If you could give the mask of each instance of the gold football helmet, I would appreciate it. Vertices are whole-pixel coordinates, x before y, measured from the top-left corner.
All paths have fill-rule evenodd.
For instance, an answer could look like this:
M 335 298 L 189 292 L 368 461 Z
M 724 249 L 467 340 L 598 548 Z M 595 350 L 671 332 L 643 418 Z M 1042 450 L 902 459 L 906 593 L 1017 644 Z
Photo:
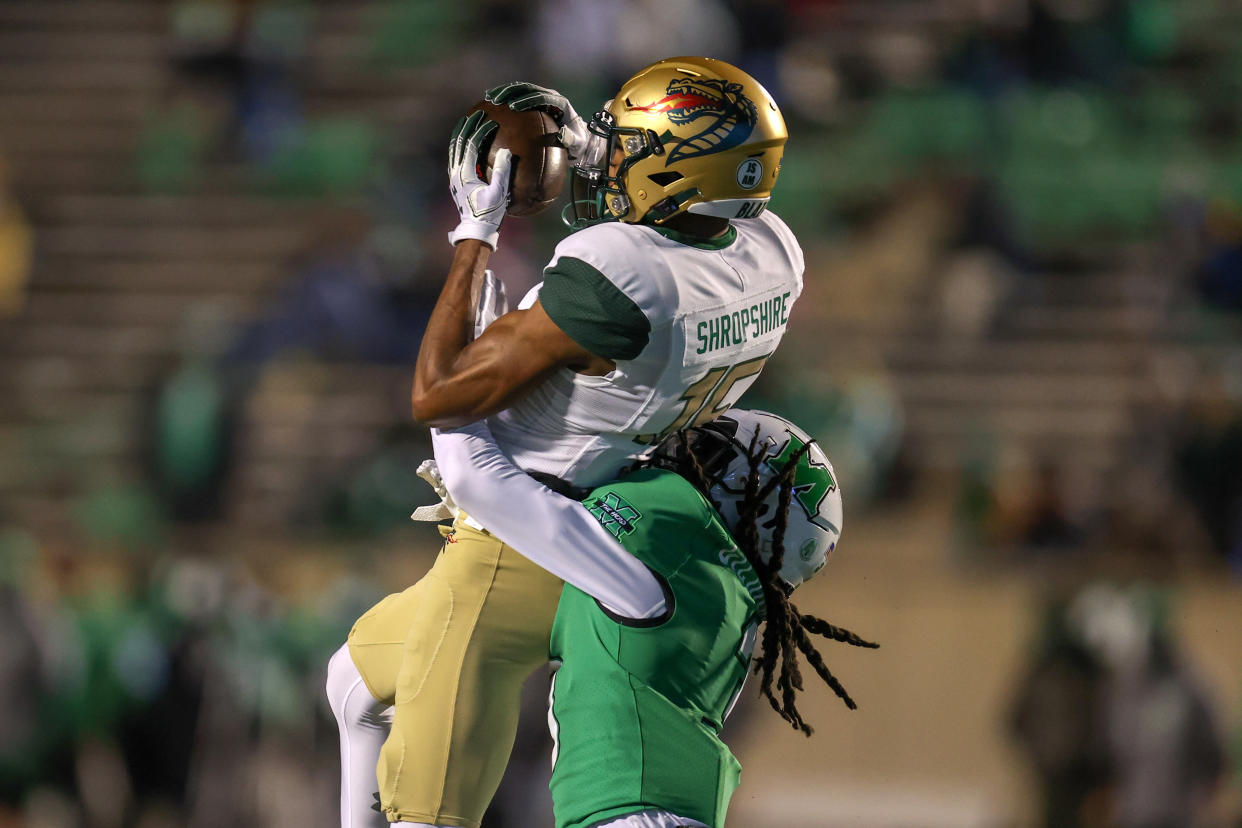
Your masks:
M 780 169 L 787 130 L 779 109 L 767 91 L 750 75 L 723 61 L 701 57 L 681 57 L 662 60 L 637 72 L 589 123 L 587 142 L 573 165 L 573 196 L 564 218 L 575 229 L 605 220 L 660 223 L 683 212 L 731 218 L 754 218 L 764 211 Z

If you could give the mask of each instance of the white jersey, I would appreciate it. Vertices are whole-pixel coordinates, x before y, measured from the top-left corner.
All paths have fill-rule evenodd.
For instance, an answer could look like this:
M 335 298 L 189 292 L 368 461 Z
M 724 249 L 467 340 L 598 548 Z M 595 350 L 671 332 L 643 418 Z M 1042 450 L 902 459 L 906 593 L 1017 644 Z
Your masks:
M 521 302 L 527 308 L 538 298 L 552 320 L 586 350 L 615 362 L 615 371 L 595 378 L 562 368 L 520 402 L 488 420 L 498 445 L 521 469 L 552 474 L 579 486 L 593 486 L 610 479 L 634 457 L 669 433 L 709 420 L 731 407 L 756 378 L 785 333 L 789 312 L 802 290 L 803 255 L 790 229 L 771 212 L 739 222 L 717 243 L 688 243 L 666 229 L 623 223 L 601 223 L 570 235 L 559 244 L 540 284 Z

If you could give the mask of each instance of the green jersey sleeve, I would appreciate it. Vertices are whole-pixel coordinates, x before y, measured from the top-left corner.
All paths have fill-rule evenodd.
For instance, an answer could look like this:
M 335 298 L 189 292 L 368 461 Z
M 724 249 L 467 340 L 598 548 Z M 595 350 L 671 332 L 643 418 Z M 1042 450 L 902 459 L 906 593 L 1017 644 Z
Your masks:
M 578 258 L 562 256 L 544 272 L 544 282 L 540 292 L 540 301 L 551 320 L 579 345 L 597 356 L 613 360 L 630 360 L 638 356 L 646 345 L 650 336 L 651 324 L 636 303 L 595 267 Z

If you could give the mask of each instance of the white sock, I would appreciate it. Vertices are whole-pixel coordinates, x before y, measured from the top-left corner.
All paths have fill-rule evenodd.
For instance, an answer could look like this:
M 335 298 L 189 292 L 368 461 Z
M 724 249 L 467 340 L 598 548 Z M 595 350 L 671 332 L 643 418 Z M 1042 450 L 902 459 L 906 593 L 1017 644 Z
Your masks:
M 347 644 L 343 645 L 330 659 L 327 674 L 326 691 L 331 708 L 338 724 L 341 759 L 341 828 L 387 828 L 390 824 L 384 814 L 373 809 L 378 789 L 376 770 L 379 754 L 391 728 L 392 708 L 372 697 L 350 656 Z

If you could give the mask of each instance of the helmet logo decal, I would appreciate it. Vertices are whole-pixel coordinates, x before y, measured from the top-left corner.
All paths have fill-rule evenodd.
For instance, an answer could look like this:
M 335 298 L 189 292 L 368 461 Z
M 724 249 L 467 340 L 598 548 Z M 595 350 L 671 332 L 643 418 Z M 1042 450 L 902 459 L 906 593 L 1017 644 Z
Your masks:
M 827 530 L 837 532 L 838 528 L 820 514 L 820 508 L 827 495 L 837 489 L 837 483 L 830 469 L 825 465 L 815 462 L 808 451 L 801 454 L 793 473 L 793 498 L 802 508 L 811 522 Z M 790 439 L 772 456 L 766 459 L 765 463 L 778 473 L 787 465 L 789 460 L 807 444 L 795 434 L 787 430 Z
M 674 125 L 684 125 L 706 119 L 700 131 L 676 144 L 667 156 L 666 166 L 676 161 L 727 150 L 742 143 L 749 137 L 757 122 L 756 107 L 743 93 L 741 84 L 721 79 L 687 78 L 672 79 L 666 89 L 666 97 L 646 106 L 627 106 L 628 110 L 665 115 Z M 665 141 L 677 138 L 667 133 L 661 137 Z

